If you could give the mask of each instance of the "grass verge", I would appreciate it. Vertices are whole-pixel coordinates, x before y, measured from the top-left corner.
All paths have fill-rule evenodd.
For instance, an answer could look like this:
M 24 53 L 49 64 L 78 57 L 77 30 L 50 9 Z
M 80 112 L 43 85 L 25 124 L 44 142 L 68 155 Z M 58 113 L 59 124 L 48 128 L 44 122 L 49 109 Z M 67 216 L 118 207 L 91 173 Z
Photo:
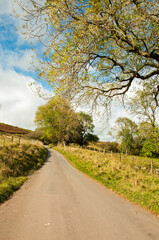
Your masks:
M 18 145 L 20 144 L 15 144 L 13 145 L 8 146 L 1 148 L 0 149 L 0 203 L 1 203 L 8 199 L 14 191 L 18 190 L 27 178 L 27 176 L 35 170 L 41 167 L 45 160 L 47 155 L 47 151 L 44 147 L 40 145 L 26 144 Z
M 108 188 L 128 199 L 132 202 L 143 207 L 145 209 L 159 216 L 159 176 L 156 174 L 150 175 L 152 174 L 148 173 L 141 169 L 136 168 L 131 161 L 127 158 L 112 157 L 111 154 L 107 154 L 99 153 L 88 150 L 77 148 L 69 147 L 65 147 L 65 150 L 61 147 L 54 147 L 54 149 L 58 151 L 63 155 L 64 155 L 69 162 L 78 169 L 91 177 L 96 180 L 100 182 Z

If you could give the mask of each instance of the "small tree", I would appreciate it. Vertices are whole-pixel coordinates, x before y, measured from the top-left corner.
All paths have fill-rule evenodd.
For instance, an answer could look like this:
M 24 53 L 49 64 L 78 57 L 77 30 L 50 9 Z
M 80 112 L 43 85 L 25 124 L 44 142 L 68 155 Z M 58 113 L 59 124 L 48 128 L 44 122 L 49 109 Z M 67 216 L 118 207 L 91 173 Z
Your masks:
M 140 154 L 146 156 L 158 156 L 159 154 L 159 148 L 158 144 L 159 138 L 158 119 L 159 117 L 158 96 L 157 91 L 159 83 L 159 81 L 158 77 L 154 77 L 156 78 L 150 79 L 142 83 L 142 87 L 141 89 L 136 91 L 134 95 L 130 100 L 129 105 L 129 111 L 135 116 L 139 117 L 140 121 L 138 137 L 138 143 L 140 140 L 140 146 L 142 146 L 142 150 L 141 150 Z
M 97 142 L 99 140 L 98 136 L 93 134 L 93 130 L 95 126 L 94 126 L 92 117 L 88 114 L 84 112 L 82 112 L 82 111 L 78 113 L 78 118 L 81 125 L 82 135 L 82 146 L 83 144 L 87 145 L 89 141 L 92 142 Z
M 152 128 L 155 128 L 159 116 L 158 97 L 157 92 L 158 90 L 159 80 L 157 77 L 153 79 L 150 79 L 142 83 L 142 88 L 139 90 L 137 90 L 132 98 L 130 98 L 129 103 L 129 110 L 133 115 L 138 116 L 143 122 L 143 120 L 148 122 L 151 124 Z
M 127 153 L 131 153 L 131 154 L 135 152 L 136 144 L 137 135 L 138 131 L 138 128 L 135 122 L 134 122 L 130 119 L 125 117 L 121 117 L 117 119 L 116 123 L 116 127 L 118 131 L 117 134 L 117 138 L 120 139 L 121 143 L 121 151 Z
M 139 126 L 139 136 L 142 146 L 142 148 L 140 152 L 141 155 L 149 157 L 158 157 L 159 155 L 159 130 L 158 126 L 154 127 L 148 122 L 141 122 Z

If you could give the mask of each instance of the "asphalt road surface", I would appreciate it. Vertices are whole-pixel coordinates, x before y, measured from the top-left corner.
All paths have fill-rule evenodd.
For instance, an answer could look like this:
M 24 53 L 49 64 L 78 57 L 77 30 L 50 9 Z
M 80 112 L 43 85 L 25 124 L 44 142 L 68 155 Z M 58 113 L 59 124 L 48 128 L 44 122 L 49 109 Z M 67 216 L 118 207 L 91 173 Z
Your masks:
M 43 167 L 32 175 L 19 191 L 16 192 L 11 199 L 0 206 L 0 240 L 149 240 L 147 239 L 159 240 L 159 219 L 137 206 L 136 206 L 92 180 L 74 168 L 58 153 L 53 150 L 49 150 L 49 156 L 47 161 Z

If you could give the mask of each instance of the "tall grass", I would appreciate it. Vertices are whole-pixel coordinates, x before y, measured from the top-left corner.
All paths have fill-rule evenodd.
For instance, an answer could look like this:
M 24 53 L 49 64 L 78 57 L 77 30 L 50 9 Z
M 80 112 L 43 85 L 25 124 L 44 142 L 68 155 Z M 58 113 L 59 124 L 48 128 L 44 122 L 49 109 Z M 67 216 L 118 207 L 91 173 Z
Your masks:
M 53 148 L 61 153 L 77 168 L 90 176 L 103 184 L 108 188 L 125 197 L 131 201 L 158 215 L 159 215 L 159 176 L 156 171 L 157 168 L 159 168 L 159 159 L 153 159 L 153 174 L 151 171 L 151 161 L 140 157 L 129 156 L 125 156 L 118 154 L 105 154 L 98 152 L 78 148 L 70 147 L 61 148 L 63 147 L 57 147 Z
M 28 174 L 42 166 L 46 158 L 47 152 L 47 150 L 40 144 L 34 144 L 27 143 L 23 144 L 11 144 L 7 146 L 1 147 L 0 148 L 0 203 L 6 200 L 12 193 L 13 192 L 19 188 L 27 178 Z
M 27 135 L 9 134 L 2 134 L 1 132 L 0 137 L 0 147 L 13 145 L 16 144 L 30 144 L 28 143 L 34 144 L 38 144 L 42 146 L 42 143 L 40 141 L 32 139 L 27 137 Z

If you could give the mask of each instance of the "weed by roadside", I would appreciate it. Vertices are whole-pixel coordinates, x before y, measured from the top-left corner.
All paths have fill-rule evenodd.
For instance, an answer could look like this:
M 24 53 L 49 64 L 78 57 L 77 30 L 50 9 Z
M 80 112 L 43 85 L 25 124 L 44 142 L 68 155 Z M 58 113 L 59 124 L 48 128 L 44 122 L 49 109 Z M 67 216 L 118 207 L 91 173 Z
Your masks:
M 119 155 L 113 155 L 117 157 L 112 157 L 111 154 L 107 154 L 99 153 L 88 150 L 77 148 L 69 147 L 65 147 L 65 149 L 61 147 L 57 147 L 53 148 L 61 153 L 78 169 L 95 179 L 103 184 L 108 188 L 116 192 L 125 197 L 131 201 L 158 215 L 159 215 L 159 177 L 157 174 L 151 175 L 151 173 L 138 168 L 133 167 L 134 163 L 134 159 L 133 161 L 127 157 L 123 158 L 120 158 Z M 158 166 L 159 161 L 156 161 L 156 165 Z

